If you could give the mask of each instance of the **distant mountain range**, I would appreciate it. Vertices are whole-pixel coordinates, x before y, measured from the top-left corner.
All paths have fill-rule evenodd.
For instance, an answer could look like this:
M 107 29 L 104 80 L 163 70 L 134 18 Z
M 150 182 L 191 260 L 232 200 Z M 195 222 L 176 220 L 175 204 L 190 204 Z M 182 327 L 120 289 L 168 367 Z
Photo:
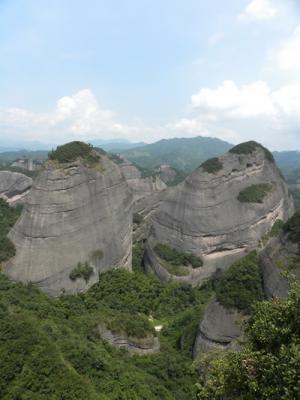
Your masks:
M 154 143 L 121 152 L 124 156 L 141 167 L 152 170 L 160 165 L 165 164 L 187 173 L 192 171 L 203 162 L 209 158 L 218 156 L 228 151 L 234 145 L 216 138 L 202 137 L 195 137 L 193 138 L 184 138 L 164 139 Z

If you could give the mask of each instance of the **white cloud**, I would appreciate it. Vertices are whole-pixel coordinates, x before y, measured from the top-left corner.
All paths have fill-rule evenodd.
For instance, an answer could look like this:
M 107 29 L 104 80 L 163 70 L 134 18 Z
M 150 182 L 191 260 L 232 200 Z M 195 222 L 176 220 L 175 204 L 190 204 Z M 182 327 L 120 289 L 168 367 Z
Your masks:
M 300 26 L 297 26 L 292 35 L 279 49 L 277 53 L 277 59 L 279 67 L 281 70 L 289 72 L 290 71 L 300 71 Z
M 218 33 L 216 33 L 210 36 L 208 40 L 209 45 L 214 46 L 216 45 L 223 40 L 225 36 L 224 33 L 220 32 Z
M 261 20 L 268 20 L 273 18 L 278 15 L 278 10 L 273 5 L 271 0 L 252 0 L 248 5 L 243 13 L 238 16 L 238 19 L 243 22 L 247 22 Z
M 89 89 L 84 89 L 71 96 L 65 96 L 57 101 L 55 109 L 51 112 L 39 113 L 35 113 L 24 109 L 16 108 L 0 108 L 0 131 L 8 135 L 12 133 L 16 136 L 25 140 L 37 140 L 42 142 L 59 143 L 67 140 L 80 139 L 85 140 L 97 138 L 105 139 L 108 138 L 120 138 L 125 137 L 130 133 L 135 134 L 134 128 L 117 122 L 115 114 L 110 110 L 105 109 L 100 106 L 93 92 Z
M 294 82 L 283 86 L 276 90 L 271 90 L 267 83 L 263 81 L 254 82 L 247 85 L 238 85 L 232 81 L 224 81 L 222 85 L 216 88 L 203 88 L 191 97 L 190 109 L 193 111 L 192 120 L 199 120 L 209 133 L 217 132 L 219 137 L 229 140 L 230 137 L 222 132 L 221 128 L 226 128 L 231 130 L 233 142 L 254 139 L 261 141 L 271 148 L 285 148 L 290 147 L 299 149 L 300 105 L 300 81 Z M 188 121 L 184 122 L 188 127 Z

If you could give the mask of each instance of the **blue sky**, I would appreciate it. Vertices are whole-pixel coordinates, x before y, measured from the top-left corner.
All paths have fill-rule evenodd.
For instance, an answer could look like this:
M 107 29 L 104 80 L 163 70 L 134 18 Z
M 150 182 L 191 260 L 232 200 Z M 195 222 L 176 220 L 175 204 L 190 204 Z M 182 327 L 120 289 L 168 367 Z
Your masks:
M 255 139 L 274 149 L 300 149 L 300 6 L 298 0 L 184 0 L 109 0 L 88 0 L 84 2 L 76 0 L 0 0 L 0 144 L 12 140 L 57 143 L 77 139 L 81 140 L 119 138 L 150 142 L 165 137 L 216 136 L 232 142 Z

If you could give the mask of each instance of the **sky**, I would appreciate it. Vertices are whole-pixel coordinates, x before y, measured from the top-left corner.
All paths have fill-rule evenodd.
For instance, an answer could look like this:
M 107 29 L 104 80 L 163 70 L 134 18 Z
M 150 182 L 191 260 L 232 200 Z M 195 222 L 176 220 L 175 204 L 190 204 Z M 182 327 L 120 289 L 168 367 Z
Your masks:
M 151 142 L 164 138 L 203 136 L 216 137 L 234 143 L 255 139 L 273 150 L 300 150 L 300 0 L 84 0 L 0 0 L 0 145 L 9 146 L 16 143 L 60 144 L 71 140 L 122 139 Z

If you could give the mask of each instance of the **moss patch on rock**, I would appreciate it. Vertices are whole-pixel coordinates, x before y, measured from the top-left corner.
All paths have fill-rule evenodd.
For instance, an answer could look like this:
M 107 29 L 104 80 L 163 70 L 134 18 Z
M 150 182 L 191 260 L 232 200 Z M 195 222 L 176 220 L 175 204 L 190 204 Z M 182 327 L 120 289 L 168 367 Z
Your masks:
M 202 163 L 200 167 L 203 168 L 204 171 L 208 173 L 212 173 L 215 174 L 221 170 L 222 170 L 223 166 L 222 162 L 216 157 L 206 160 L 204 163 Z
M 246 188 L 241 191 L 240 192 L 237 198 L 240 202 L 253 203 L 263 203 L 264 199 L 268 193 L 272 190 L 272 185 L 268 183 L 263 183 L 261 184 L 255 184 L 250 186 Z

